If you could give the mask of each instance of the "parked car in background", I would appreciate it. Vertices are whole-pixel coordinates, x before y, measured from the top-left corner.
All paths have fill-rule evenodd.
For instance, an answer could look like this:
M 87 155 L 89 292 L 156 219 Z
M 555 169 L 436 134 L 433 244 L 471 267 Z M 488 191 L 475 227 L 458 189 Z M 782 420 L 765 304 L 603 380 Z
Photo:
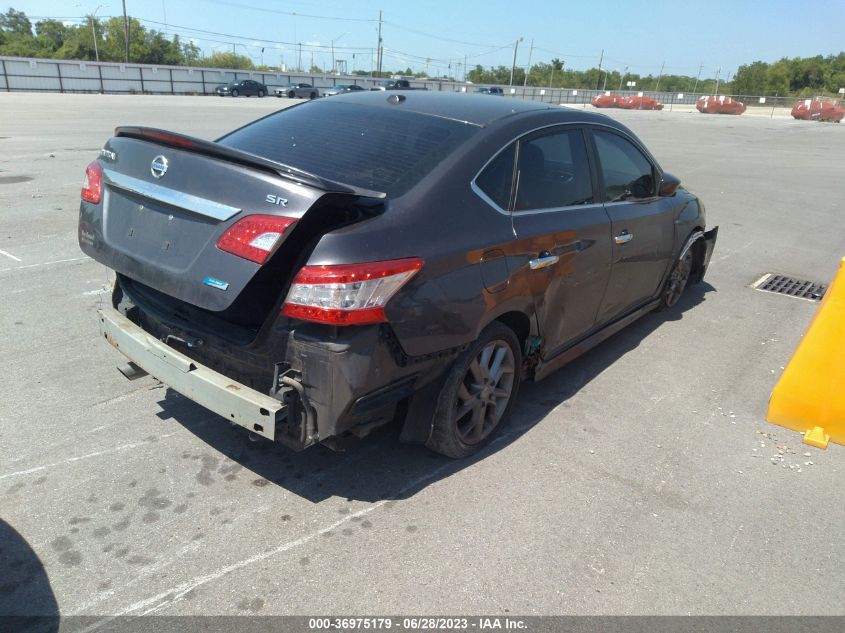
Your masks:
M 618 95 L 608 94 L 603 94 L 595 97 L 591 100 L 591 104 L 595 107 L 600 108 L 612 108 L 619 107 L 618 102 L 625 98 Z
M 699 112 L 707 114 L 725 114 L 740 115 L 745 112 L 746 108 L 745 104 L 728 96 L 722 95 L 713 95 L 709 96 L 703 96 L 698 99 L 696 103 L 696 108 Z
M 476 88 L 475 92 L 480 94 L 484 94 L 498 96 L 504 96 L 504 92 L 502 88 L 493 86 L 495 87 L 480 87 Z
M 617 107 L 623 109 L 636 110 L 663 110 L 664 104 L 648 96 L 629 96 L 631 97 L 617 99 Z
M 367 90 L 363 87 L 355 84 L 341 84 L 327 89 L 323 89 L 322 94 L 324 96 L 333 96 L 338 94 L 363 91 Z
M 149 373 L 173 389 L 253 433 L 298 449 L 352 435 L 362 437 L 391 420 L 402 424 L 402 440 L 420 442 L 452 458 L 465 457 L 481 449 L 506 422 L 523 380 L 539 380 L 650 311 L 675 307 L 687 285 L 702 280 L 715 244 L 718 229 L 707 230 L 704 205 L 661 166 L 628 127 L 600 114 L 529 101 L 429 92 L 406 94 L 403 100 L 368 91 L 283 109 L 211 142 L 151 128 L 121 126 L 86 170 L 77 234 L 82 251 L 116 272 L 110 306 L 99 312 L 101 334 L 134 364 L 122 369 L 130 378 Z M 693 381 L 688 359 L 678 358 L 677 374 Z M 617 394 L 623 407 L 629 394 Z
M 840 123 L 845 117 L 845 110 L 840 103 L 827 101 L 820 99 L 805 99 L 797 102 L 791 111 L 791 116 L 796 119 L 805 120 L 814 120 Z
M 284 87 L 275 88 L 274 93 L 277 97 L 300 98 L 315 99 L 321 95 L 319 89 L 308 83 L 295 83 Z
M 428 90 L 424 87 L 414 87 L 411 85 L 409 80 L 403 79 L 395 80 L 391 79 L 381 81 L 370 89 L 374 91 L 397 90 Z
M 268 88 L 262 83 L 248 79 L 231 81 L 227 84 L 218 86 L 215 90 L 216 94 L 220 96 L 230 96 L 234 97 L 243 96 L 256 96 L 260 98 L 268 94 Z

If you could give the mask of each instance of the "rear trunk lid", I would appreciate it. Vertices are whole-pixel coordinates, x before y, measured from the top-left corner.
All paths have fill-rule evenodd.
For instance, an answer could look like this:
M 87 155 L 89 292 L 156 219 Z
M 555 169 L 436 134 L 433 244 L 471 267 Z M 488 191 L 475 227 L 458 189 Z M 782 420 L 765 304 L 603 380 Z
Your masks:
M 285 165 L 219 144 L 147 128 L 118 128 L 98 159 L 103 169 L 103 196 L 99 204 L 82 203 L 80 213 L 79 240 L 82 250 L 97 261 L 140 283 L 199 308 L 217 312 L 227 310 L 263 266 L 223 250 L 216 245 L 221 236 L 239 220 L 254 214 L 280 216 L 300 221 L 326 193 L 380 198 L 384 195 L 328 181 Z M 290 242 L 299 246 L 285 249 L 296 223 L 276 243 L 274 258 L 300 258 L 301 241 Z

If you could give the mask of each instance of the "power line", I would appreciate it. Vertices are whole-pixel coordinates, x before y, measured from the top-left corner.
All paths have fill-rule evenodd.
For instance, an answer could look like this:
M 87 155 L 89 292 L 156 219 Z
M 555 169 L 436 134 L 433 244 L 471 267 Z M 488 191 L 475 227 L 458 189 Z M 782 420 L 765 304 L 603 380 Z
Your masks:
M 177 25 L 169 23 L 167 27 L 171 30 L 175 29 L 183 32 L 183 34 L 196 33 L 206 34 L 253 42 L 260 42 L 270 44 L 279 44 L 291 46 L 298 46 L 300 43 L 277 40 L 269 40 L 235 34 L 212 31 Z M 367 47 L 361 47 L 339 46 L 335 50 L 354 51 L 369 51 L 373 49 Z M 316 49 L 323 49 L 330 50 L 332 45 L 313 44 L 303 43 L 301 46 Z M 162 25 L 164 24 L 158 21 L 140 18 L 134 18 L 143 23 Z M 210 40 L 209 38 L 201 38 Z
M 271 40 L 171 24 L 133 16 L 138 22 L 164 27 L 170 32 L 187 37 L 218 44 L 232 44 L 232 39 L 249 42 L 254 47 L 266 44 L 276 48 L 301 46 L 307 50 L 327 51 L 331 49 L 331 45 L 292 42 L 280 40 Z M 395 28 L 433 39 L 470 46 L 489 48 L 490 50 L 479 52 L 464 56 L 468 60 L 486 56 L 512 47 L 510 43 L 500 46 L 471 42 L 440 36 L 411 28 L 404 25 L 385 20 L 382 22 Z M 307 18 L 370 23 L 377 23 L 378 19 L 336 17 L 290 12 L 253 6 L 228 0 L 203 0 L 207 2 L 269 13 Z M 451 64 L 454 60 L 416 55 L 393 49 L 388 49 L 393 53 L 392 57 L 396 58 L 400 55 L 409 60 L 419 63 Z M 596 55 L 578 55 L 560 52 L 534 45 L 535 49 L 560 58 L 594 59 Z M 27 16 L 31 20 L 72 20 L 84 23 L 90 16 Z M 651 71 L 657 65 L 647 64 L 634 64 L 606 56 L 606 60 L 628 66 L 631 70 L 640 69 Z M 361 54 L 370 53 L 375 49 L 367 47 L 337 46 L 335 50 Z M 685 70 L 689 67 L 665 65 L 666 69 Z M 123 16 L 100 16 L 100 20 L 115 19 Z M 215 39 L 207 35 L 230 39 Z
M 493 48 L 499 45 L 474 43 L 456 39 L 448 38 L 413 29 L 404 25 L 385 20 L 384 23 L 405 31 L 430 38 L 448 42 L 471 46 L 487 48 Z
M 365 22 L 374 23 L 378 20 L 365 18 L 354 18 L 327 16 L 300 13 L 284 11 L 253 6 L 226 0 L 203 0 L 206 2 L 238 8 L 251 10 L 275 14 L 314 19 L 320 19 L 337 21 L 358 22 Z
M 548 53 L 556 57 L 569 58 L 575 58 L 588 59 L 595 58 L 595 55 L 577 55 L 573 54 L 561 53 L 535 45 L 534 49 Z

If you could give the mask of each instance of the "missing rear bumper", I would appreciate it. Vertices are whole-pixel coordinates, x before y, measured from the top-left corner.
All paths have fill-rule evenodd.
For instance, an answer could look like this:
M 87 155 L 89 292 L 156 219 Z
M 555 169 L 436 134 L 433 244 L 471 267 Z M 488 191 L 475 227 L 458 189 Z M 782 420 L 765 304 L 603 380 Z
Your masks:
M 284 402 L 239 383 L 189 358 L 150 335 L 137 325 L 114 310 L 98 310 L 101 334 L 139 369 L 153 376 L 179 393 L 230 421 L 270 440 L 276 440 L 277 430 L 285 423 L 288 407 Z

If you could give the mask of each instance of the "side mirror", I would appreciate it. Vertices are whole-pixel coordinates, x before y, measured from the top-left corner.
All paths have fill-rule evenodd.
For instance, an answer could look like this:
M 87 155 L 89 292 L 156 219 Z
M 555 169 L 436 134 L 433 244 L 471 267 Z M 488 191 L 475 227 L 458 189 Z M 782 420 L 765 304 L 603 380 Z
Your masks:
M 679 179 L 668 173 L 664 173 L 662 176 L 659 187 L 659 195 L 662 197 L 668 197 L 673 196 L 681 183 Z

